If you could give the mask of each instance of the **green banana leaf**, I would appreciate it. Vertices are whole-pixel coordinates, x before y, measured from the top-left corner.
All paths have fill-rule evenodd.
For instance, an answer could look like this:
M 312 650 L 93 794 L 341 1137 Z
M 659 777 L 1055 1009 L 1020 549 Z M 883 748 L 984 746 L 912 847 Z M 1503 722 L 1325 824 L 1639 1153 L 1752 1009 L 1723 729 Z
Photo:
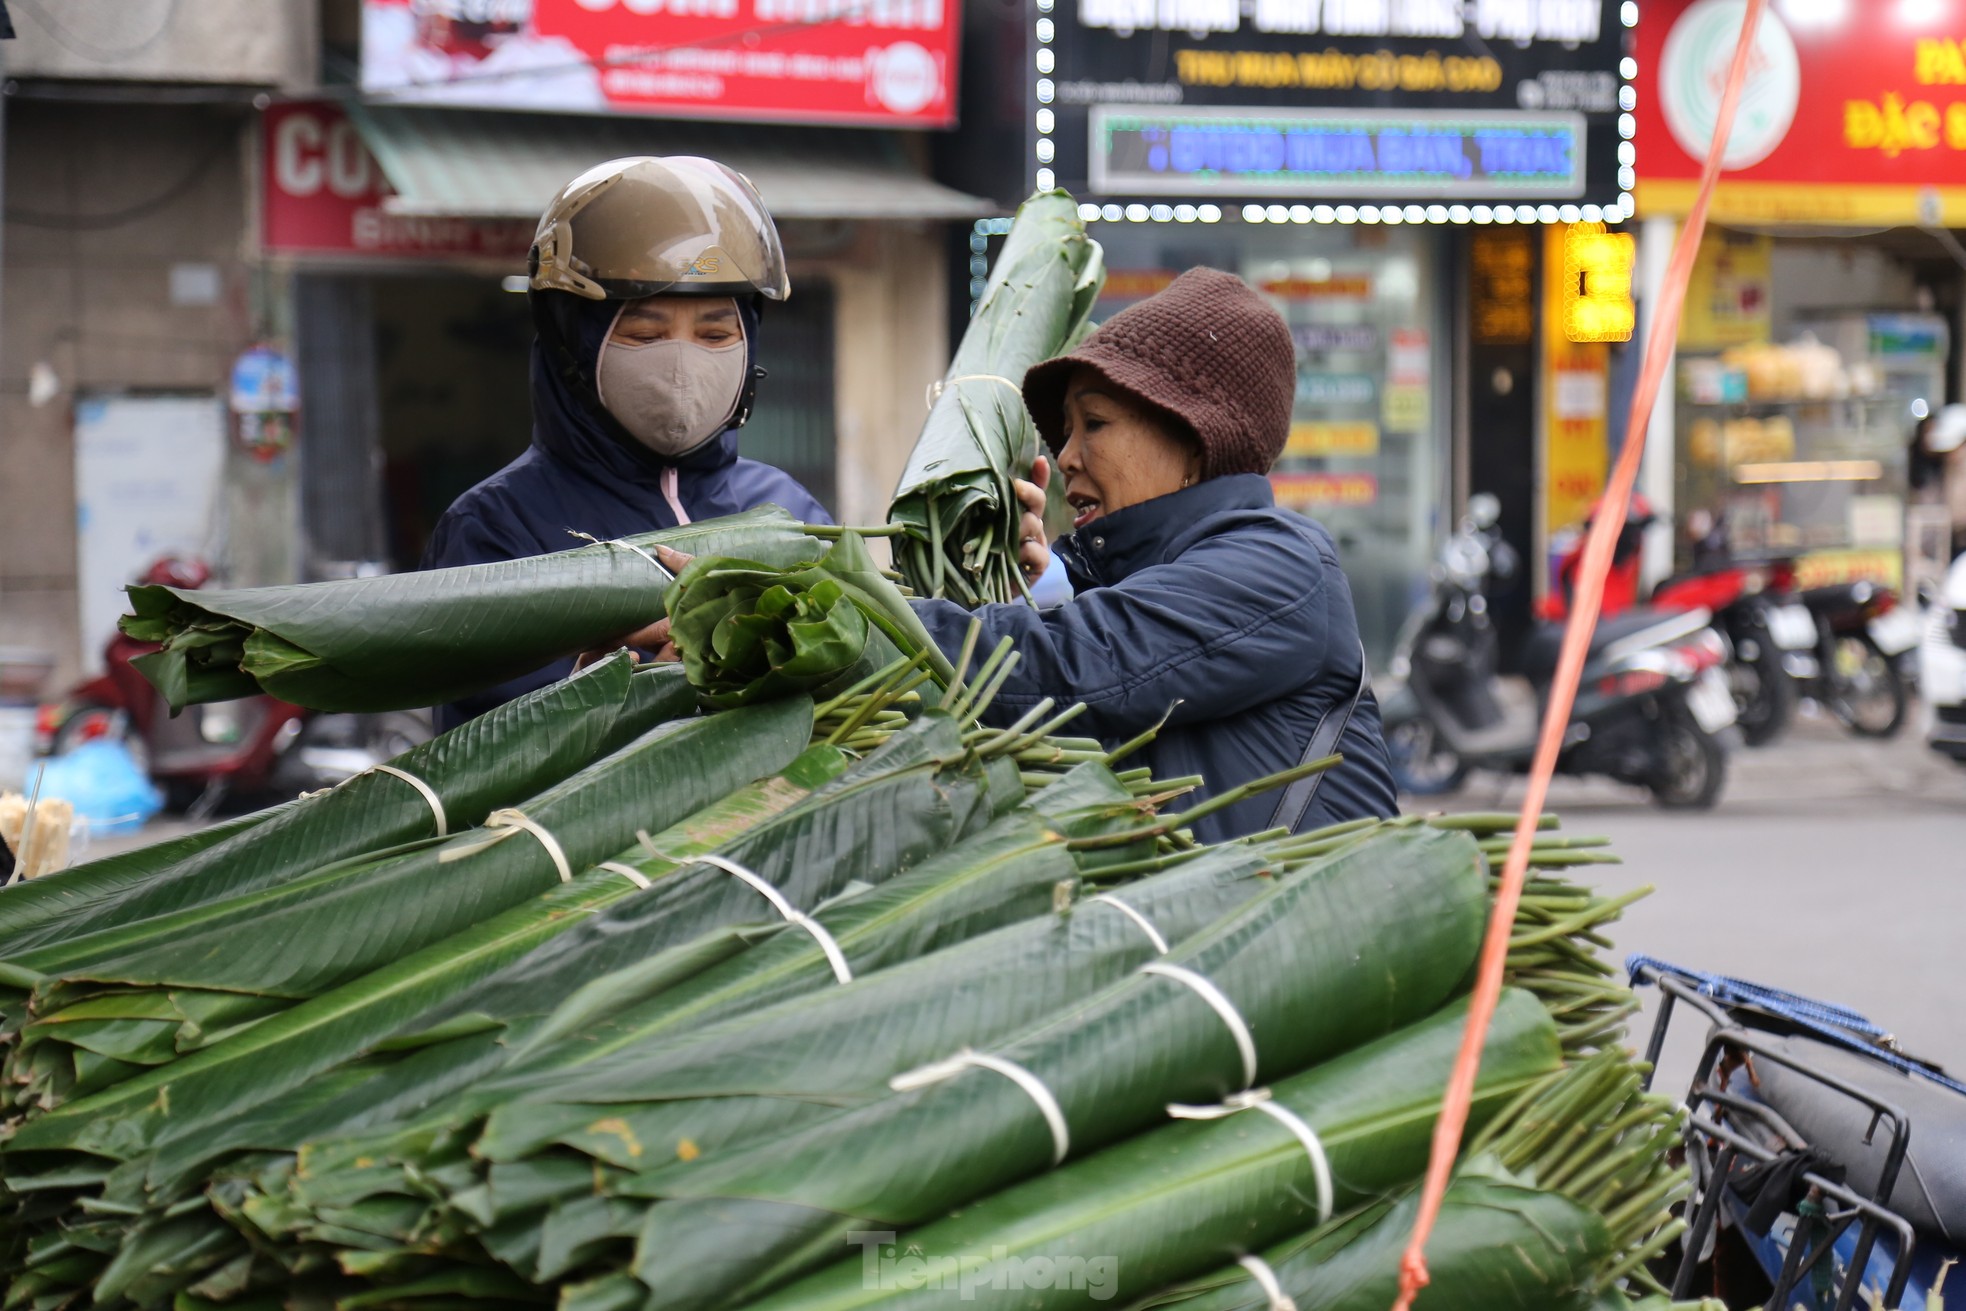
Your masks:
M 186 590 L 150 585 L 129 588 L 133 612 L 121 621 L 124 633 L 164 648 L 135 662 L 173 707 L 262 693 L 324 711 L 375 712 L 449 703 L 638 629 L 660 616 L 670 579 L 650 554 L 658 543 L 692 555 L 736 555 L 788 569 L 820 556 L 824 545 L 777 506 L 538 557 L 383 577 L 230 591 Z
M 1224 1263 L 1317 1222 L 1320 1186 L 1311 1156 L 1293 1131 L 1260 1111 L 1243 1111 L 1220 1118 L 1169 1124 L 966 1207 L 953 1216 L 914 1228 L 863 1225 L 850 1246 L 844 1234 L 831 1235 L 832 1266 L 750 1306 L 752 1311 L 890 1311 L 947 1304 L 950 1282 L 976 1307 L 1037 1311 L 1114 1298 L 1129 1301 Z M 1466 1020 L 1466 1003 L 1455 1002 L 1426 1019 L 1274 1086 L 1270 1096 L 1310 1126 L 1328 1163 L 1330 1206 L 1348 1208 L 1412 1181 L 1425 1166 L 1435 1119 Z M 1561 1067 L 1556 1033 L 1540 1003 L 1527 993 L 1506 990 L 1486 1040 L 1470 1123 L 1477 1129 L 1527 1087 Z M 643 1305 L 661 1305 L 661 1294 L 652 1291 Z M 653 1227 L 644 1243 L 660 1241 Z
M 1022 809 L 1002 817 L 955 848 L 904 875 L 818 909 L 813 918 L 832 935 L 855 977 L 1001 924 L 1042 913 L 1064 887 L 1076 884 L 1077 869 L 1060 836 L 1048 831 L 1038 811 Z M 791 995 L 837 985 L 826 952 L 804 931 L 776 928 L 757 945 L 598 1026 L 590 1021 L 610 1011 L 621 993 L 633 996 L 645 984 L 641 978 L 608 976 L 586 995 L 576 994 L 545 1026 L 533 1031 L 514 1061 L 522 1069 L 530 1058 L 587 1058 L 632 1043 L 647 1044 L 668 1031 L 691 1028 Z M 323 1214 L 338 1217 L 374 1192 L 323 1191 L 316 1162 L 310 1207 L 256 1198 L 245 1206 L 261 1225 L 285 1226 L 284 1232 L 315 1232 Z M 1078 815 L 1131 797 L 1107 772 L 1095 766 L 1076 771 L 1035 799 L 1058 813 Z M 497 1209 L 489 1182 L 461 1192 L 452 1205 L 489 1215 Z M 429 1229 L 424 1216 L 407 1212 L 393 1214 L 402 1242 Z M 640 1150 L 625 1127 L 618 1135 L 599 1135 L 621 1152 Z M 495 1091 L 477 1097 L 479 1106 L 496 1105 L 500 1095 Z M 631 977 L 644 972 L 638 965 L 619 973 Z
M 531 831 L 511 828 L 462 834 L 447 842 L 345 871 L 336 869 L 193 914 L 198 923 L 142 932 L 119 955 L 66 964 L 62 978 L 36 989 L 53 1013 L 78 982 L 221 988 L 297 999 L 316 995 L 552 888 L 561 878 L 557 864 Z M 555 838 L 572 873 L 618 853 L 644 823 L 664 826 L 729 794 L 757 776 L 757 758 L 740 747 L 755 732 L 778 744 L 766 770 L 788 764 L 810 737 L 811 703 L 791 701 L 659 726 L 634 744 L 526 803 L 524 814 Z M 162 1137 L 179 1136 L 194 1119 L 189 1088 L 210 1085 L 219 1115 L 235 1083 L 250 1087 L 281 1082 L 279 1072 L 260 1069 L 248 1057 L 250 1033 L 24 1123 L 1 1151 L 63 1149 L 125 1157 Z M 156 1106 L 158 1088 L 170 1088 L 169 1107 Z
M 1614 1246 L 1600 1216 L 1565 1196 L 1539 1189 L 1486 1156 L 1463 1162 L 1449 1187 L 1426 1251 L 1431 1281 L 1414 1303 L 1420 1311 L 1587 1311 L 1593 1299 L 1587 1291 L 1609 1262 Z M 1265 1253 L 1282 1289 L 1301 1307 L 1330 1311 L 1384 1311 L 1396 1300 L 1401 1259 L 1418 1211 L 1417 1192 L 1395 1201 L 1378 1201 L 1328 1227 L 1281 1259 Z M 1150 1298 L 1139 1307 L 1203 1311 L 1269 1311 L 1271 1300 L 1247 1269 L 1232 1265 L 1205 1280 Z
M 1254 1048 L 1242 1053 L 1222 1016 L 1190 987 L 1160 974 L 1136 973 L 990 1051 L 1034 1074 L 1057 1100 L 1074 1154 L 1089 1152 L 1156 1122 L 1169 1101 L 1216 1101 L 1419 1020 L 1448 1000 L 1475 960 L 1489 904 L 1475 845 L 1463 835 L 1418 828 L 1386 833 L 1350 848 L 1315 872 L 1287 881 L 1159 962 L 1190 971 L 1213 984 L 1247 1024 Z M 635 1271 L 649 1286 L 703 1307 L 739 1304 L 829 1259 L 846 1229 L 920 1222 L 1048 1168 L 1054 1161 L 1054 1136 L 1022 1087 L 993 1070 L 973 1069 L 716 1159 L 682 1165 L 621 1185 L 622 1194 L 661 1199 L 648 1213 Z M 929 1141 L 939 1149 L 924 1160 L 918 1148 Z
M 334 789 L 224 827 L 224 836 L 170 860 L 114 858 L 34 881 L 0 897 L 0 964 L 19 963 L 30 949 L 270 887 L 328 865 L 430 836 L 435 830 L 432 810 L 410 784 L 386 774 L 370 771 Z M 452 834 L 480 824 L 491 811 L 532 796 L 655 727 L 691 712 L 695 697 L 679 670 L 671 668 L 634 672 L 625 655 L 600 661 L 579 676 L 520 697 L 404 753 L 389 763 L 425 782 L 440 799 Z M 161 855 L 179 844 L 165 843 Z
M 859 535 L 849 531 L 818 562 L 794 571 L 756 560 L 697 556 L 667 593 L 671 632 L 689 678 L 711 706 L 726 708 L 793 693 L 823 694 L 821 689 L 859 678 L 893 658 L 885 643 L 868 652 L 869 635 L 878 631 L 900 652 L 925 658 L 941 686 L 949 685 L 954 671 L 898 591 L 880 573 Z
M 561 1142 L 606 1160 L 624 1148 L 621 1135 L 589 1127 L 613 1118 L 642 1143 L 693 1141 L 708 1153 L 746 1133 L 747 1117 L 763 1132 L 876 1086 L 889 1075 L 943 1053 L 950 1041 L 983 1041 L 1064 1005 L 1153 957 L 1155 950 L 1138 926 L 1111 904 L 1092 903 L 1011 925 L 907 963 L 715 1022 L 648 1049 L 601 1038 L 602 1051 L 586 1061 L 576 1041 L 555 1044 L 519 1069 L 495 1075 L 411 1132 L 313 1141 L 302 1153 L 305 1175 L 293 1184 L 303 1208 L 363 1198 L 376 1188 L 401 1190 L 405 1164 L 412 1178 L 429 1176 L 444 1150 L 521 1165 L 543 1146 Z M 1272 885 L 1260 855 L 1230 848 L 1128 887 L 1124 899 L 1175 943 Z M 456 1142 L 457 1125 L 474 1125 L 488 1108 L 491 1120 Z
M 1016 560 L 1020 511 L 1010 480 L 1025 477 L 1039 451 L 1038 435 L 1021 399 L 1021 382 L 1027 369 L 1066 350 L 1085 329 L 1105 276 L 1101 248 L 1087 236 L 1072 197 L 1061 190 L 1034 194 L 1020 208 L 892 498 L 887 519 L 905 531 L 895 543 L 896 565 L 917 594 L 947 597 L 971 606 L 988 601 L 1011 601 L 1027 594 Z

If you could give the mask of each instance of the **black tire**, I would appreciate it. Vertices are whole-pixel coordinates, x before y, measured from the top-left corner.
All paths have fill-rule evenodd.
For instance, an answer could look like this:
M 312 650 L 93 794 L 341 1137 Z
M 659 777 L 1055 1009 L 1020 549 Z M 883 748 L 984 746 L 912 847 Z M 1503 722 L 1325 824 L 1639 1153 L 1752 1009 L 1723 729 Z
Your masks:
M 1470 768 L 1463 759 L 1441 743 L 1431 720 L 1421 717 L 1406 720 L 1387 726 L 1383 734 L 1394 779 L 1399 790 L 1412 796 L 1438 796 L 1458 791 L 1465 781 Z
M 1736 658 L 1727 668 L 1728 681 L 1736 701 L 1739 727 L 1745 744 L 1752 747 L 1768 745 L 1781 737 L 1793 722 L 1798 693 L 1793 679 L 1782 666 L 1781 651 L 1764 631 L 1755 643 L 1753 659 Z
M 1901 729 L 1907 716 L 1908 690 L 1898 661 L 1884 654 L 1867 634 L 1840 635 L 1832 652 L 1834 668 L 1826 672 L 1832 690 L 1829 709 L 1855 735 L 1882 740 L 1894 737 Z
M 1718 739 L 1701 728 L 1684 704 L 1671 704 L 1657 720 L 1659 763 L 1648 786 L 1655 804 L 1666 810 L 1710 810 L 1718 801 L 1725 787 L 1728 754 Z

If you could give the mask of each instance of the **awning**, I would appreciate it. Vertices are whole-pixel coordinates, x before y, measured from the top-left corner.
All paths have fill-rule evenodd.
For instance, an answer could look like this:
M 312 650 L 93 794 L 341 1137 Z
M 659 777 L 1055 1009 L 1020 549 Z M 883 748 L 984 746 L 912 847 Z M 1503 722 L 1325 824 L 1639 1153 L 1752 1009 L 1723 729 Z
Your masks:
M 422 216 L 535 219 L 564 184 L 593 165 L 619 156 L 688 154 L 716 159 L 744 173 L 757 185 L 771 214 L 781 219 L 971 219 L 997 213 L 993 204 L 922 177 L 893 134 L 877 130 L 795 128 L 561 115 L 504 113 L 350 104 L 350 116 L 396 192 L 383 206 L 388 212 Z

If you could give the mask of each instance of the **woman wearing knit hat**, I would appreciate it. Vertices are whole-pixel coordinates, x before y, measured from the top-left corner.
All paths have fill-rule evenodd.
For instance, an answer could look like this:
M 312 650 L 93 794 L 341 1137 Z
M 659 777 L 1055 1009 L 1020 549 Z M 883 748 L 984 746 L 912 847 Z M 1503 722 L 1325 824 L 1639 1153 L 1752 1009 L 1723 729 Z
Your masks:
M 1049 610 L 997 604 L 971 612 L 949 602 L 920 600 L 914 606 L 941 647 L 958 651 L 973 617 L 982 620 L 981 649 L 1011 636 L 1021 660 L 991 708 L 993 716 L 1014 719 L 1045 697 L 1088 706 L 1074 728 L 1118 744 L 1167 719 L 1145 757 L 1158 777 L 1204 776 L 1207 795 L 1336 751 L 1343 764 L 1278 796 L 1254 797 L 1197 823 L 1197 837 L 1213 842 L 1285 824 L 1299 830 L 1355 818 L 1396 814 L 1395 788 L 1364 663 L 1353 602 L 1330 535 L 1310 519 L 1276 507 L 1267 475 L 1287 439 L 1296 385 L 1294 346 L 1283 318 L 1239 277 L 1196 267 L 1155 295 L 1115 315 L 1073 352 L 1032 368 L 1023 381 L 1025 399 L 1075 512 L 1073 531 L 1054 545 L 1076 589 L 1073 601 Z
M 1285 322 L 1255 291 L 1229 273 L 1198 267 L 1107 322 L 1073 352 L 1030 369 L 1022 384 L 1026 404 L 1052 453 L 1075 514 L 1074 530 L 1053 547 L 1071 577 L 1074 599 L 1048 610 L 1003 603 L 969 611 L 949 601 L 912 602 L 937 644 L 953 657 L 978 619 L 983 650 L 1010 636 L 1021 659 L 991 706 L 990 718 L 1010 722 L 1047 697 L 1088 707 L 1074 726 L 1116 746 L 1165 721 L 1144 756 L 1158 778 L 1200 775 L 1208 781 L 1197 799 L 1337 751 L 1344 763 L 1277 796 L 1253 797 L 1197 822 L 1196 837 L 1212 842 L 1280 826 L 1301 830 L 1346 820 L 1396 814 L 1395 788 L 1365 667 L 1353 603 L 1330 536 L 1320 525 L 1275 505 L 1267 473 L 1285 444 L 1295 391 L 1295 351 Z M 1044 570 L 1041 510 L 1049 469 L 1040 458 L 1033 482 L 1018 485 L 1028 510 L 1020 559 L 1030 577 Z M 660 623 L 632 640 L 652 646 L 667 637 Z M 665 550 L 663 563 L 678 570 L 687 559 Z

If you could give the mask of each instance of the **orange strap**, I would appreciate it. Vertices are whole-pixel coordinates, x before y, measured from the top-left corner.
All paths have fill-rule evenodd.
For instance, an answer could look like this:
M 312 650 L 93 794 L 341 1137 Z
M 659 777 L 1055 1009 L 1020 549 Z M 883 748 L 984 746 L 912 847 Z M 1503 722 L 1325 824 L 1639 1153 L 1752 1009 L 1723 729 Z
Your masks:
M 1649 325 L 1642 370 L 1633 399 L 1625 440 L 1599 512 L 1590 528 L 1578 573 L 1577 588 L 1523 804 L 1482 951 L 1462 1043 L 1448 1081 L 1414 1229 L 1402 1259 L 1399 1295 L 1393 1311 L 1406 1311 L 1429 1278 L 1423 1252 L 1448 1187 L 1472 1100 L 1483 1046 L 1500 994 L 1507 950 L 1527 870 L 1528 858 L 1572 709 L 1592 631 L 1599 613 L 1613 551 L 1636 480 L 1652 411 L 1674 343 L 1691 272 L 1746 75 L 1754 33 L 1767 0 L 1750 0 L 1721 99 L 1696 199 L 1676 243 Z

